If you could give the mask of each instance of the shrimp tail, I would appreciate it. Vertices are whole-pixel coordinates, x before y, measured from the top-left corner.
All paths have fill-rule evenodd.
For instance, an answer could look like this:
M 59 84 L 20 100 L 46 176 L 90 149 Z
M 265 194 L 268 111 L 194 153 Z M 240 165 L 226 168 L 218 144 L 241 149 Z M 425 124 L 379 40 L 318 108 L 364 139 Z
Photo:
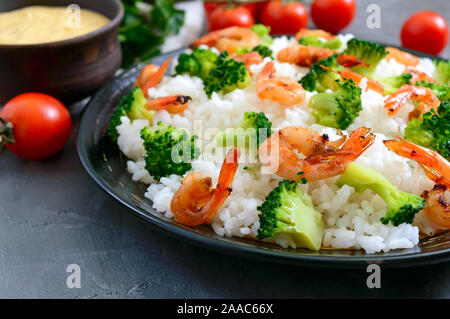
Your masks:
M 340 65 L 348 68 L 356 66 L 365 67 L 369 66 L 368 64 L 364 63 L 364 61 L 354 56 L 345 54 L 340 54 L 337 59 L 337 63 Z
M 142 89 L 144 93 L 144 96 L 147 97 L 148 95 L 148 90 L 153 87 L 160 83 L 167 69 L 171 62 L 171 57 L 164 62 L 152 76 L 150 76 L 146 83 L 142 86 Z
M 189 96 L 179 95 L 174 95 L 176 96 L 163 97 L 147 101 L 145 107 L 150 110 L 166 110 L 170 113 L 181 113 L 187 108 L 187 104 L 193 99 Z
M 425 172 L 428 177 L 437 184 L 443 184 L 450 187 L 450 179 L 447 174 L 450 170 L 450 165 L 446 159 L 436 152 L 420 146 L 401 138 L 397 138 L 400 140 L 387 140 L 383 141 L 384 145 L 390 150 L 394 152 L 398 155 L 412 160 L 418 162 Z
M 375 135 L 370 128 L 363 127 L 359 127 L 351 133 L 349 137 L 343 145 L 341 149 L 342 152 L 349 152 L 354 154 L 355 159 L 359 157 L 363 153 L 374 143 L 375 139 Z
M 159 67 L 156 65 L 152 64 L 148 64 L 142 69 L 133 86 L 133 87 L 137 87 L 138 85 L 142 89 L 144 85 L 154 74 L 158 69 Z
M 327 135 L 326 138 L 327 142 L 326 143 L 327 145 L 337 149 L 338 148 L 342 146 L 345 142 L 347 140 L 347 136 L 344 134 L 343 134 L 342 130 L 338 130 L 337 134 L 341 137 L 337 140 L 333 141 L 329 141 Z M 325 137 L 325 135 L 322 136 Z
M 404 86 L 399 89 L 399 90 L 388 97 L 385 102 L 385 107 L 387 110 L 389 115 L 392 116 L 396 115 L 404 104 L 410 99 L 412 95 L 412 91 L 407 89 L 408 88 L 405 84 Z
M 202 209 L 200 213 L 203 217 L 203 223 L 210 223 L 219 210 L 223 205 L 226 199 L 228 198 L 232 191 L 231 187 L 238 167 L 238 162 L 240 155 L 240 149 L 237 147 L 228 152 L 225 158 L 220 171 L 219 178 L 216 188 L 213 190 L 213 194 L 211 198 L 208 202 Z

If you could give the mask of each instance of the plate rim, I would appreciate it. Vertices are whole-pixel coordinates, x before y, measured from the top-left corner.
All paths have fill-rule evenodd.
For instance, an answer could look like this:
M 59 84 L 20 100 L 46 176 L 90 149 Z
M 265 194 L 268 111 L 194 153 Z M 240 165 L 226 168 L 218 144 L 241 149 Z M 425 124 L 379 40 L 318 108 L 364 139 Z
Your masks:
M 94 168 L 88 157 L 87 150 L 81 137 L 80 130 L 87 121 L 85 115 L 90 106 L 95 104 L 96 99 L 106 92 L 114 83 L 119 82 L 129 73 L 143 66 L 143 64 L 133 66 L 116 76 L 94 94 L 85 107 L 78 119 L 75 129 L 75 140 L 78 157 L 84 169 L 100 188 L 142 220 L 148 223 L 154 228 L 180 239 L 186 239 L 191 243 L 220 253 L 271 262 L 304 266 L 315 266 L 323 268 L 355 268 L 374 263 L 390 268 L 398 267 L 402 268 L 432 264 L 450 261 L 450 248 L 429 252 L 412 252 L 395 256 L 379 254 L 367 254 L 363 256 L 332 256 L 297 254 L 266 249 L 260 247 L 248 246 L 242 243 L 227 241 L 205 236 L 189 229 L 173 224 L 130 203 L 101 181 L 101 177 Z M 188 48 L 181 48 L 154 57 L 152 61 L 175 55 Z M 427 57 L 435 59 L 442 59 L 431 55 L 401 48 L 422 57 Z

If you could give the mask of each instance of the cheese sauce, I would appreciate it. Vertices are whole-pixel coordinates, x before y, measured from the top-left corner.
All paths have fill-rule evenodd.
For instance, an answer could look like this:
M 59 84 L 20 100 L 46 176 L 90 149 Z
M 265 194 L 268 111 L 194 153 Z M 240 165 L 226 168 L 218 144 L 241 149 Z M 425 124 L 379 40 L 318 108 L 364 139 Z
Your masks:
M 87 34 L 101 28 L 110 22 L 108 18 L 98 13 L 84 9 L 79 10 L 69 9 L 65 7 L 32 6 L 8 12 L 0 13 L 0 44 L 7 44 L 11 45 L 18 44 L 33 44 L 54 42 L 77 37 Z

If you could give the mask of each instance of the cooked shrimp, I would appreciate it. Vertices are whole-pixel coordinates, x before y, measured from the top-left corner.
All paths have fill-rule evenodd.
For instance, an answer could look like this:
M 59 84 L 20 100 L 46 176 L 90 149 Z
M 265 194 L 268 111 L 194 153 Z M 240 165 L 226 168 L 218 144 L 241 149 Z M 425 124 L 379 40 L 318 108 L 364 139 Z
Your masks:
M 188 102 L 192 100 L 191 96 L 175 95 L 176 96 L 163 97 L 147 101 L 145 107 L 150 110 L 165 110 L 168 112 L 174 114 L 181 113 L 188 108 Z
M 155 73 L 159 68 L 159 66 L 152 64 L 148 64 L 142 69 L 135 82 L 133 86 L 133 87 L 137 87 L 138 86 L 142 88 L 144 84 L 148 81 L 150 77 L 154 75 Z
M 300 176 L 305 178 L 309 181 L 313 181 L 336 176 L 342 174 L 346 167 L 355 160 L 369 147 L 374 143 L 375 136 L 370 129 L 362 127 L 357 129 L 351 133 L 349 137 L 343 144 L 340 141 L 337 145 L 342 144 L 340 148 L 335 147 L 320 139 L 320 135 L 315 132 L 305 128 L 287 127 L 273 133 L 259 148 L 259 156 L 262 162 L 273 170 L 279 176 L 292 180 L 297 180 L 300 171 L 304 174 Z M 301 153 L 307 158 L 301 159 L 297 152 Z
M 306 67 L 310 67 L 314 64 L 333 55 L 335 52 L 327 48 L 318 48 L 310 46 L 306 46 L 298 44 L 293 45 L 283 49 L 279 52 L 277 57 L 280 62 L 284 62 Z
M 414 85 L 417 82 L 422 81 L 426 81 L 430 83 L 434 83 L 435 81 L 434 79 L 427 75 L 427 74 L 412 67 L 407 67 L 404 72 L 404 73 L 408 73 L 412 75 L 410 82 Z
M 403 157 L 408 158 L 419 163 L 424 170 L 430 180 L 434 181 L 437 184 L 441 184 L 450 187 L 450 163 L 438 153 L 415 144 L 409 141 L 399 138 L 399 140 L 388 140 L 384 141 L 385 146 L 390 150 Z
M 206 45 L 210 47 L 216 47 L 220 52 L 227 51 L 231 55 L 238 49 L 244 47 L 251 49 L 259 44 L 259 38 L 257 34 L 248 28 L 234 26 L 227 28 L 211 32 L 193 42 L 192 46 L 197 47 L 201 45 Z
M 416 161 L 424 170 L 429 179 L 436 183 L 433 189 L 429 191 L 425 191 L 421 196 L 426 199 L 427 206 L 424 210 L 427 217 L 437 225 L 446 229 L 450 228 L 450 203 L 446 200 L 445 195 L 446 190 L 450 188 L 450 164 L 446 159 L 436 152 L 417 145 L 404 139 L 398 140 L 388 140 L 384 141 L 385 146 L 390 150 L 403 157 Z
M 299 83 L 287 77 L 277 76 L 275 74 L 276 72 L 273 60 L 265 65 L 263 69 L 258 75 L 256 81 L 256 91 L 259 98 L 272 100 L 281 104 L 289 105 L 300 104 L 305 100 L 305 91 Z
M 204 177 L 200 172 L 191 173 L 184 178 L 181 186 L 172 198 L 171 205 L 171 210 L 174 216 L 175 221 L 186 226 L 196 226 L 202 224 L 206 224 L 210 223 L 232 191 L 231 187 L 238 167 L 238 160 L 240 156 L 240 152 L 238 148 L 234 148 L 228 152 L 223 162 L 216 188 L 212 189 L 211 177 Z
M 246 66 L 248 70 L 250 66 L 255 64 L 259 64 L 263 62 L 263 58 L 261 56 L 258 52 L 250 52 L 240 55 L 233 55 L 232 58 L 237 61 L 242 62 L 246 65 Z
M 336 37 L 332 34 L 324 30 L 318 29 L 311 29 L 303 28 L 299 30 L 295 36 L 296 39 L 299 40 L 303 37 L 306 36 L 314 35 L 320 38 L 327 40 L 331 40 L 335 38 Z
M 417 66 L 420 62 L 419 58 L 411 54 L 392 47 L 387 47 L 386 49 L 389 53 L 386 57 L 387 60 L 395 59 L 397 62 L 403 64 L 407 66 L 413 67 Z
M 141 87 L 145 97 L 147 97 L 149 89 L 155 86 L 160 83 L 171 61 L 171 58 L 169 58 L 160 66 L 149 64 L 143 68 L 134 84 L 134 87 L 138 86 Z
M 356 66 L 367 66 L 367 64 L 365 64 L 363 60 L 359 59 L 356 57 L 351 55 L 343 54 L 339 54 L 337 58 L 337 63 L 340 65 L 348 68 Z
M 356 85 L 359 85 L 361 82 L 365 77 L 348 69 L 343 69 L 338 72 L 343 79 L 350 79 L 354 81 Z M 370 89 L 381 94 L 384 94 L 384 88 L 381 83 L 377 81 L 372 79 L 366 78 L 367 80 L 366 91 Z
M 450 229 L 450 205 L 445 196 L 445 192 L 449 189 L 444 185 L 440 185 L 436 184 L 430 191 L 423 192 L 421 196 L 426 199 L 426 207 L 424 211 L 429 220 L 430 220 L 436 225 L 445 229 Z
M 410 113 L 410 118 L 417 117 L 421 114 L 425 113 L 433 109 L 437 110 L 440 104 L 440 100 L 434 95 L 432 91 L 428 88 L 411 85 L 404 84 L 395 92 L 386 98 L 385 103 L 385 107 L 391 117 L 392 116 L 398 113 L 401 108 L 409 101 L 411 100 L 419 102 L 415 110 Z

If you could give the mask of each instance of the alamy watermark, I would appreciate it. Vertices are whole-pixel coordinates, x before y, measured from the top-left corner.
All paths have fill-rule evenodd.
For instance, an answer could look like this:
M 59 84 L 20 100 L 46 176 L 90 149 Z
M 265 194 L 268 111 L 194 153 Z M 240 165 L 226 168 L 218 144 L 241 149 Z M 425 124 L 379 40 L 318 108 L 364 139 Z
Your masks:
M 379 5 L 377 4 L 369 4 L 367 7 L 366 11 L 369 15 L 366 20 L 366 24 L 369 29 L 377 29 L 381 28 L 381 9 Z
M 67 6 L 66 10 L 67 14 L 66 26 L 71 29 L 77 29 L 81 28 L 81 9 L 79 5 L 75 4 L 70 4 L 72 5 Z
M 369 264 L 367 267 L 366 272 L 371 274 L 367 277 L 366 283 L 368 288 L 370 289 L 377 288 L 381 288 L 381 267 L 377 264 Z
M 77 264 L 71 264 L 66 267 L 66 272 L 69 273 L 69 274 L 66 280 L 66 284 L 69 289 L 80 288 L 81 288 L 81 270 L 79 265 Z

